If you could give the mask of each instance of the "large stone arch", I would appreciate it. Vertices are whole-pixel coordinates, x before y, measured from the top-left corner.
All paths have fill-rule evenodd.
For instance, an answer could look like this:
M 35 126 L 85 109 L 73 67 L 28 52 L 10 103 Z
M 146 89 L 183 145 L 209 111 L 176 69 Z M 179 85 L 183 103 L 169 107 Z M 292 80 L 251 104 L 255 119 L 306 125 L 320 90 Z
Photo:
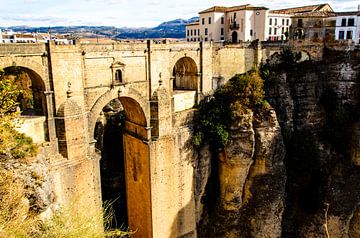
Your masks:
M 128 87 L 115 87 L 105 93 L 99 97 L 90 110 L 88 118 L 89 122 L 89 138 L 93 138 L 95 127 L 96 121 L 104 107 L 113 99 L 119 98 L 124 107 L 126 114 L 126 110 L 130 114 L 129 107 L 130 104 L 134 105 L 133 103 L 138 104 L 137 110 L 141 107 L 143 115 L 143 120 L 134 121 L 134 123 L 138 124 L 144 127 L 150 127 L 150 110 L 149 105 L 146 99 L 136 90 L 132 88 Z
M 173 66 L 172 73 L 170 74 L 174 76 L 173 88 L 197 90 L 199 86 L 198 83 L 199 69 L 198 65 L 194 59 L 188 56 L 183 56 L 177 60 Z
M 104 93 L 95 103 L 91 109 L 89 115 L 89 121 L 90 135 L 93 139 L 97 120 L 104 107 L 110 102 L 115 99 L 119 99 L 124 109 L 125 115 L 125 119 L 121 133 L 123 139 L 111 139 L 112 143 L 117 143 L 116 148 L 123 156 L 123 163 L 125 178 L 125 180 L 127 212 L 127 217 L 130 229 L 137 231 L 134 237 L 151 237 L 152 231 L 151 202 L 150 157 L 150 145 L 148 141 L 151 135 L 149 126 L 150 120 L 149 106 L 148 101 L 143 98 L 137 90 L 127 86 L 118 86 Z M 111 158 L 107 157 L 101 157 L 109 161 L 120 158 L 112 155 Z M 100 175 L 102 170 L 105 166 L 102 167 L 100 162 Z M 105 154 L 108 154 L 104 145 Z
M 46 66 L 43 65 L 33 60 L 28 57 L 4 57 L 0 59 L 0 69 L 1 69 L 14 66 L 19 67 L 33 71 L 37 75 L 41 78 L 45 86 L 45 91 L 50 91 L 50 85 L 48 79 L 47 70 Z
M 177 62 L 182 58 L 187 57 L 191 58 L 195 63 L 198 70 L 200 69 L 200 50 L 196 50 L 198 51 L 183 52 L 179 52 L 172 56 L 171 59 L 168 69 L 170 73 L 171 76 L 172 74 L 172 72 L 174 67 L 176 63 Z

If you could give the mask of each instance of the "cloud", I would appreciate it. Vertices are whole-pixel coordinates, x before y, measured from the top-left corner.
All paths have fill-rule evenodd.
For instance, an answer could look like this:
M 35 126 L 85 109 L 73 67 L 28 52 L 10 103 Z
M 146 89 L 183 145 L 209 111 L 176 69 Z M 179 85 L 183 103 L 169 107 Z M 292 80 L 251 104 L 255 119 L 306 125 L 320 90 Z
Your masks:
M 180 18 L 189 18 L 198 15 L 198 12 L 215 5 L 232 6 L 250 3 L 256 6 L 265 6 L 271 9 L 276 9 L 324 3 L 324 0 L 304 0 L 300 3 L 296 3 L 292 1 L 276 0 L 254 0 L 250 1 L 228 0 L 183 0 L 180 2 L 165 0 L 66 0 L 60 2 L 41 0 L 23 0 L 21 1 L 13 0 L 8 2 L 6 9 L 0 17 L 0 26 L 25 23 L 35 26 L 45 25 L 60 25 L 79 24 L 83 25 L 87 24 L 96 25 L 123 26 L 134 27 L 152 27 L 157 25 L 164 21 Z M 357 10 L 358 0 L 328 0 L 327 2 L 332 6 L 335 11 L 353 11 Z

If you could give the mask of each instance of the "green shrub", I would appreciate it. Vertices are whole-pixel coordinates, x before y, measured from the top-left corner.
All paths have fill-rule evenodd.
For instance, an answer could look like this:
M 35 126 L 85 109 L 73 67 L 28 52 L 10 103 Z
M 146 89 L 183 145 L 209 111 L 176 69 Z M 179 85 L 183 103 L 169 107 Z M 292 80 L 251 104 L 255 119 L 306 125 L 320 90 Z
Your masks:
M 256 121 L 263 116 L 263 113 L 269 109 L 269 104 L 264 99 L 263 81 L 256 69 L 243 74 L 239 74 L 230 79 L 224 86 L 216 90 L 213 96 L 208 98 L 200 103 L 198 107 L 198 113 L 195 122 L 194 135 L 192 140 L 194 145 L 198 147 L 206 142 L 212 145 L 214 149 L 222 149 L 228 142 L 230 131 L 230 125 L 235 112 L 246 113 L 253 110 Z

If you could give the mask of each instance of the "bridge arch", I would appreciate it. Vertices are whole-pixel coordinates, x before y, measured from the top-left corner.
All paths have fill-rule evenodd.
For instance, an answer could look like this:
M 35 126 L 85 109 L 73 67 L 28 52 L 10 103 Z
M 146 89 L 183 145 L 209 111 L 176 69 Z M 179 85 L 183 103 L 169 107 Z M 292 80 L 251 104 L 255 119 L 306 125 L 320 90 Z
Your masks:
M 184 56 L 179 59 L 173 65 L 172 74 L 174 78 L 173 84 L 173 88 L 174 90 L 178 89 L 183 90 L 183 89 L 188 90 L 197 90 L 199 86 L 198 85 L 199 68 L 196 62 L 193 58 L 186 56 Z
M 149 106 L 147 100 L 143 97 L 141 95 L 137 90 L 130 88 L 119 87 L 115 87 L 107 92 L 100 96 L 90 110 L 89 115 L 89 130 L 90 139 L 94 134 L 94 132 L 96 121 L 103 109 L 110 101 L 114 99 L 119 98 L 125 108 L 129 108 L 125 112 L 127 111 L 129 118 L 134 118 L 131 121 L 145 127 L 150 127 L 150 111 Z M 139 115 L 140 117 L 136 119 L 135 115 Z M 135 108 L 130 108 L 135 105 Z
M 45 93 L 45 83 L 39 74 L 38 74 L 33 70 L 29 68 L 18 66 L 11 66 L 3 68 L 8 77 L 13 78 L 16 86 L 22 91 L 18 97 L 18 101 L 19 105 L 22 115 L 28 115 L 47 116 L 47 110 Z
M 151 221 L 150 170 L 150 146 L 148 141 L 150 134 L 148 128 L 149 119 L 147 115 L 149 105 L 145 100 L 136 90 L 121 86 L 109 91 L 104 94 L 99 98 L 90 111 L 90 116 L 91 120 L 90 124 L 91 132 L 90 136 L 95 139 L 95 147 L 101 156 L 100 165 L 100 170 L 102 197 L 103 201 L 112 200 L 116 219 L 118 228 L 122 225 L 128 226 L 133 230 L 138 230 L 136 237 L 150 237 L 152 232 Z
M 50 86 L 48 81 L 47 72 L 47 67 L 39 63 L 34 60 L 30 59 L 27 57 L 15 57 L 17 58 L 11 57 L 5 57 L 1 59 L 0 60 L 0 69 L 2 69 L 10 67 L 20 67 L 27 70 L 32 72 L 38 76 L 43 82 L 45 86 L 45 91 L 50 91 Z

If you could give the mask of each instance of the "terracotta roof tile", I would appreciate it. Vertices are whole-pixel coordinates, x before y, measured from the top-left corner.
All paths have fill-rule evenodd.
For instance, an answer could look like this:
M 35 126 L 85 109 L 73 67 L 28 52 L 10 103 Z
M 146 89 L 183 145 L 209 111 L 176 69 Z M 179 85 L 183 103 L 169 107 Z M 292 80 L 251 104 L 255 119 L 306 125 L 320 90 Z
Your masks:
M 331 10 L 333 13 L 333 11 L 329 4 L 325 3 L 326 4 L 321 4 L 305 6 L 300 7 L 290 8 L 275 10 L 270 11 L 270 13 L 278 13 L 293 14 L 298 13 L 313 12 L 317 12 L 322 11 L 322 9 L 328 6 Z

